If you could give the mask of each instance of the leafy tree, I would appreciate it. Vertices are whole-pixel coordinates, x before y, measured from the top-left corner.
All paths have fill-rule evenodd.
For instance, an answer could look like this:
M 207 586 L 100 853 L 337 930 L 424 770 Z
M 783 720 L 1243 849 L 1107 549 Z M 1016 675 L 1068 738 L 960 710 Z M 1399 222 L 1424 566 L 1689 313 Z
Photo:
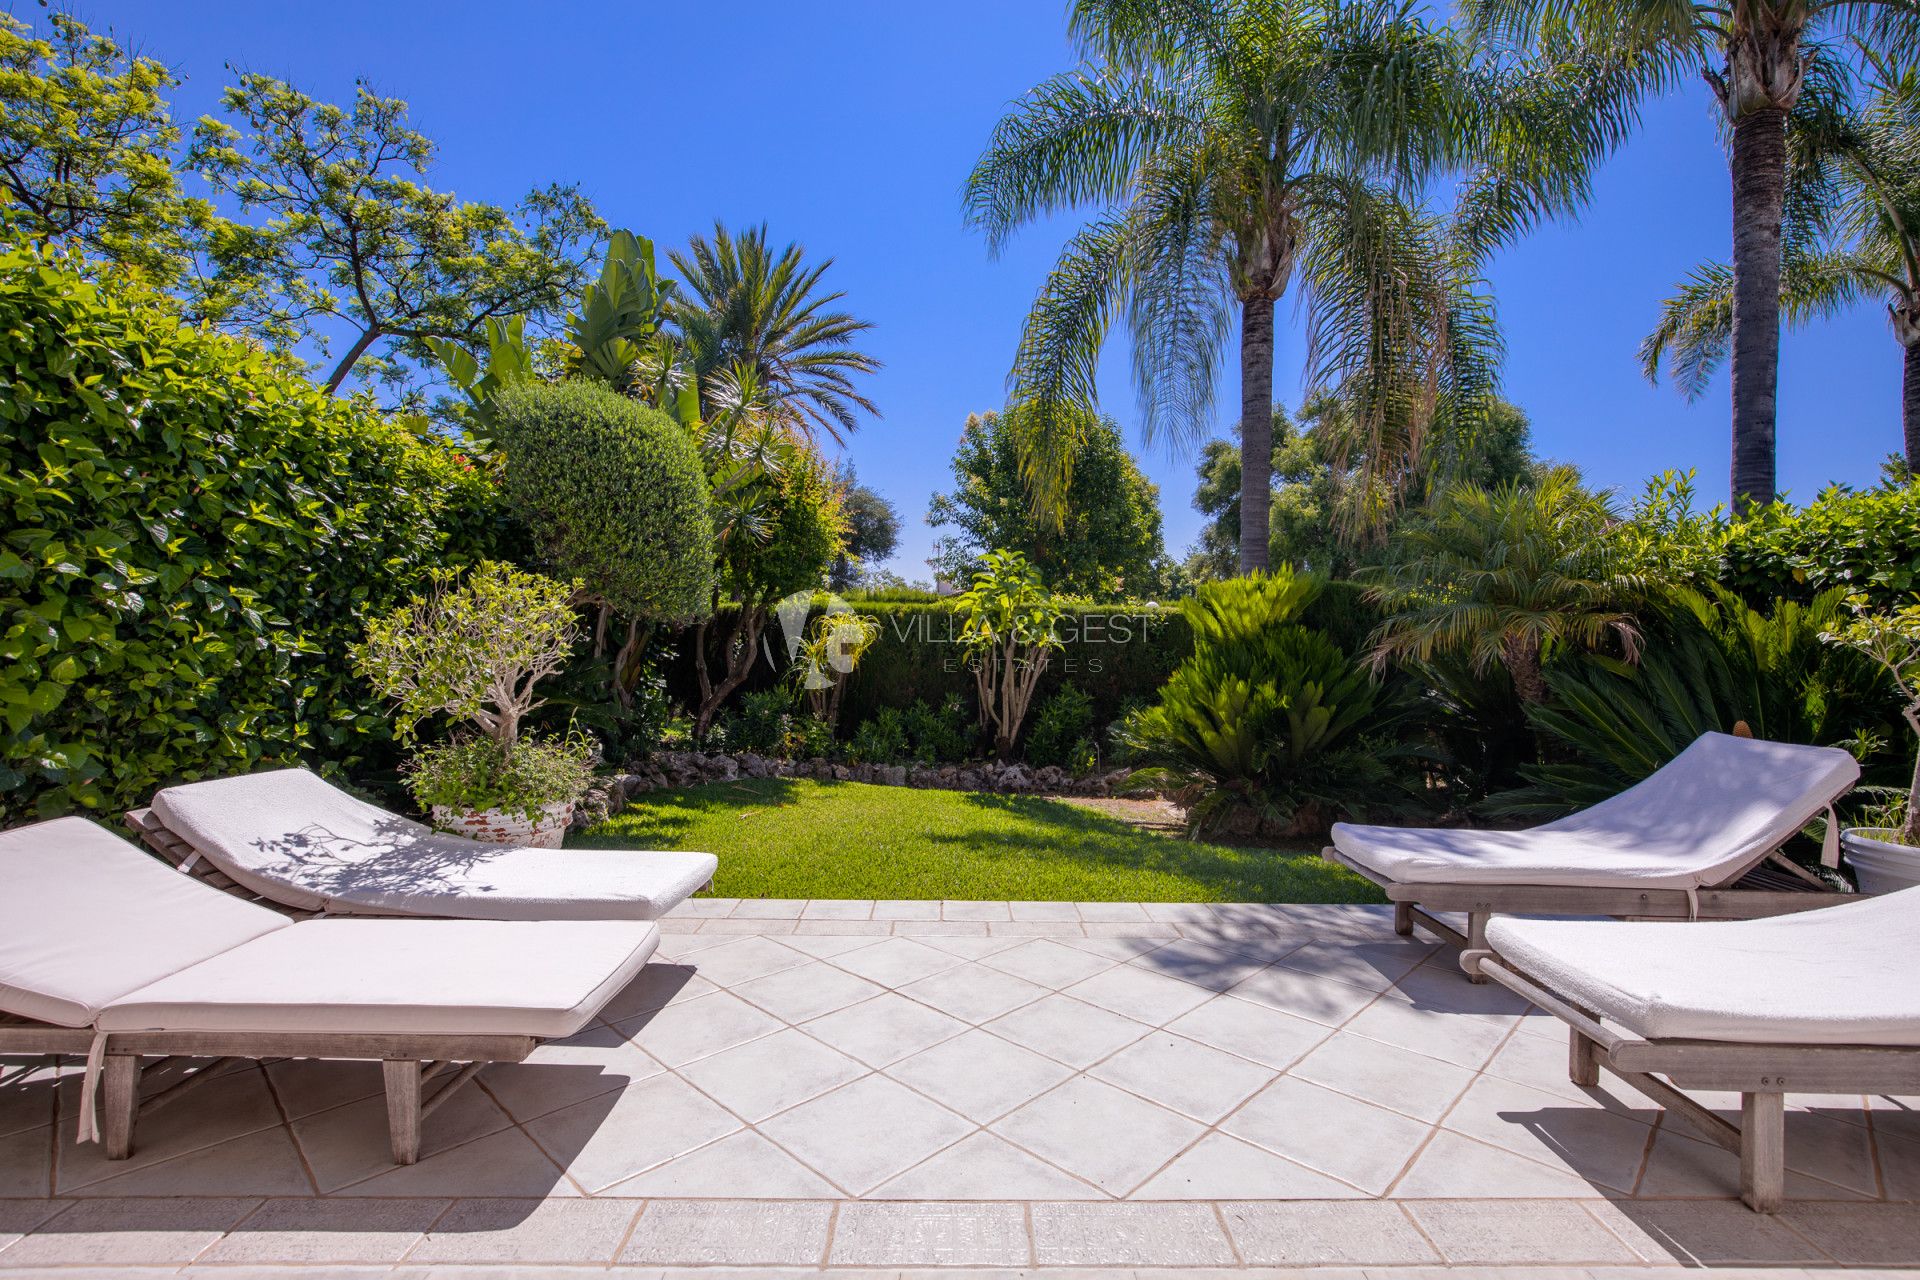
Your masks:
M 651 623 L 683 623 L 710 611 L 715 557 L 712 506 L 695 442 L 677 422 L 602 385 L 574 379 L 559 383 L 523 382 L 502 387 L 493 397 L 494 423 L 506 460 L 503 488 L 507 501 L 532 533 L 541 553 L 561 577 L 580 580 L 584 599 L 602 611 L 595 633 L 596 652 L 604 650 L 613 617 L 627 619 L 626 635 L 613 660 L 614 689 L 624 704 L 638 679 Z
M 1025 410 L 969 415 L 953 460 L 954 492 L 933 496 L 927 522 L 935 528 L 953 527 L 957 533 L 939 540 L 931 564 L 948 581 L 965 581 L 973 563 L 989 550 L 1015 550 L 1025 556 L 1051 588 L 1065 593 L 1106 599 L 1147 594 L 1156 582 L 1156 560 L 1163 555 L 1158 488 L 1140 472 L 1113 421 L 1083 414 L 1087 420 L 1075 428 L 1071 475 L 1059 524 L 1037 518 L 1024 490 L 1020 458 Z
M 1437 654 L 1458 654 L 1482 672 L 1497 661 L 1507 672 L 1522 703 L 1541 704 L 1548 698 L 1543 665 L 1558 650 L 1590 651 L 1615 646 L 1631 661 L 1639 652 L 1639 634 L 1633 611 L 1644 594 L 1640 580 L 1624 569 L 1609 533 L 1615 518 L 1606 499 L 1583 488 L 1571 468 L 1555 468 L 1529 487 L 1511 483 L 1491 490 L 1470 483 L 1450 487 L 1439 496 L 1427 518 L 1405 531 L 1391 563 L 1365 572 L 1373 601 L 1392 612 L 1373 639 L 1376 666 L 1395 659 L 1429 660 Z
M 1840 92 L 1802 97 L 1787 122 L 1787 181 L 1781 242 L 1780 305 L 1789 324 L 1799 324 L 1836 313 L 1869 297 L 1884 300 L 1903 364 L 1901 411 L 1904 458 L 1909 471 L 1920 466 L 1920 71 L 1868 53 L 1871 99 L 1861 108 Z M 1726 360 L 1733 340 L 1734 272 L 1725 262 L 1703 263 L 1664 305 L 1660 325 L 1642 344 L 1641 355 L 1648 378 L 1657 380 L 1664 360 L 1674 381 L 1690 400 L 1701 395 L 1712 372 Z
M 1865 596 L 1853 595 L 1846 602 L 1851 615 L 1820 634 L 1821 640 L 1843 647 L 1876 663 L 1896 690 L 1903 719 L 1916 738 L 1920 740 L 1920 598 L 1904 604 L 1896 610 L 1874 612 Z M 1904 803 L 1898 806 L 1904 815 L 1899 831 L 1901 841 L 1909 845 L 1920 845 L 1920 754 L 1916 754 Z
M 1697 68 L 1714 92 L 1730 135 L 1733 212 L 1729 331 L 1732 391 L 1732 498 L 1737 511 L 1773 502 L 1776 491 L 1776 398 L 1783 263 L 1782 232 L 1786 216 L 1789 161 L 1786 121 L 1810 86 L 1817 95 L 1844 74 L 1841 54 L 1829 38 L 1853 34 L 1881 52 L 1911 53 L 1920 39 L 1920 10 L 1909 0 L 1744 0 L 1728 6 L 1713 0 L 1468 0 L 1464 10 L 1478 31 L 1561 49 L 1569 40 L 1604 57 L 1626 57 L 1633 92 L 1646 97 L 1664 91 Z
M 850 590 L 860 581 L 865 581 L 873 571 L 867 567 L 890 558 L 898 544 L 900 517 L 893 503 L 871 487 L 860 483 L 852 464 L 840 468 L 837 479 L 841 489 L 841 506 L 847 522 L 846 542 L 829 575 L 829 584 L 834 591 Z
M 264 225 L 233 228 L 213 244 L 214 277 L 238 297 L 228 316 L 288 345 L 305 340 L 326 352 L 329 325 L 345 325 L 354 336 L 323 381 L 334 392 L 377 346 L 372 366 L 384 379 L 401 380 L 409 363 L 427 359 L 430 337 L 474 344 L 483 340 L 489 321 L 549 313 L 581 289 L 585 243 L 605 230 L 590 203 L 573 188 L 556 185 L 531 192 L 515 210 L 461 200 L 423 185 L 436 151 L 433 142 L 409 126 L 406 103 L 358 87 L 351 110 L 317 101 L 274 77 L 248 73 L 223 94 L 223 107 L 241 126 L 206 117 L 198 124 L 187 158 L 217 192 L 232 196 L 243 210 L 266 215 Z
M 165 96 L 179 78 L 159 61 L 129 53 L 109 35 L 96 34 L 68 14 L 49 14 L 46 35 L 36 38 L 27 24 L 0 12 L 0 222 L 31 245 L 77 249 L 90 258 L 134 271 L 148 283 L 170 287 L 187 271 L 196 239 L 215 224 L 208 204 L 184 198 L 172 160 L 182 133 L 171 117 Z
M 1203 440 L 1230 320 L 1239 319 L 1242 474 L 1240 568 L 1268 564 L 1268 413 L 1272 398 L 1276 301 L 1295 291 L 1313 334 L 1309 383 L 1345 393 L 1373 434 L 1372 465 L 1397 468 L 1414 455 L 1435 413 L 1468 416 L 1491 387 L 1498 345 L 1477 276 L 1479 256 L 1540 218 L 1582 201 L 1589 167 L 1614 139 L 1601 108 L 1612 102 L 1611 68 L 1566 60 L 1539 74 L 1472 62 L 1466 45 L 1398 0 L 1076 0 L 1071 25 L 1091 68 L 1043 82 L 1002 120 L 966 185 L 966 211 L 996 251 L 1019 225 L 1083 203 L 1106 210 L 1068 243 L 1030 315 L 1013 365 L 1014 402 L 1033 408 L 1024 466 L 1039 509 L 1052 516 L 1062 510 L 1076 433 L 1088 421 L 1068 408 L 1094 404 L 1098 357 L 1110 325 L 1122 318 L 1133 333 L 1133 371 L 1149 435 Z M 1435 177 L 1481 165 L 1455 227 L 1443 227 L 1415 203 Z
M 671 311 L 702 388 L 716 375 L 751 370 L 780 423 L 809 437 L 821 430 L 838 443 L 858 426 L 856 411 L 877 414 L 876 406 L 857 388 L 856 377 L 878 371 L 880 362 L 854 345 L 873 325 L 833 308 L 846 295 L 822 290 L 821 282 L 833 259 L 808 266 L 802 246 L 791 243 L 776 253 L 769 248 L 764 224 L 735 235 L 716 222 L 712 241 L 694 235 L 686 251 L 669 255 L 686 289 L 672 298 Z
M 982 557 L 969 589 L 954 599 L 954 609 L 961 622 L 960 640 L 974 675 L 981 724 L 1001 760 L 1011 760 L 1027 710 L 1053 652 L 1064 646 L 1056 628 L 1062 615 L 1061 603 L 1021 552 L 995 549 Z

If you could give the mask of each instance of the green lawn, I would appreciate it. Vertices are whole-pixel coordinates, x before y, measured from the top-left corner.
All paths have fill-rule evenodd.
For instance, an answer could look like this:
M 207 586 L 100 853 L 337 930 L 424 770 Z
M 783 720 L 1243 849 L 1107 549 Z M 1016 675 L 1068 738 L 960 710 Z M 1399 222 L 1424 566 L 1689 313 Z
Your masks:
M 1191 842 L 1058 800 L 805 780 L 758 779 L 649 794 L 615 817 L 570 840 L 568 845 L 699 849 L 717 854 L 720 863 L 715 893 L 728 897 L 1114 901 L 1370 902 L 1383 900 L 1367 881 L 1318 859 L 1317 852 Z

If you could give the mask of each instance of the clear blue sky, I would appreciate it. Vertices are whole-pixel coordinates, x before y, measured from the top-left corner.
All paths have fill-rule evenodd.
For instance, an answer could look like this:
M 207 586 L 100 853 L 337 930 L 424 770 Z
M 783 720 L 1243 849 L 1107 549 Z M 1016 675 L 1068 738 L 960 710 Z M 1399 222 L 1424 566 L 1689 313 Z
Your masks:
M 849 449 L 860 474 L 901 509 L 904 538 L 892 567 L 909 577 L 927 577 L 927 497 L 950 484 L 949 456 L 967 413 L 997 407 L 1022 315 L 1072 222 L 1032 229 L 996 262 L 960 221 L 959 186 L 1007 102 L 1071 62 L 1061 2 L 1024 0 L 663 3 L 338 0 L 323 6 L 255 0 L 77 0 L 72 10 L 187 74 L 176 112 L 187 121 L 214 108 L 230 64 L 287 78 L 312 95 L 348 101 L 356 77 L 412 103 L 415 125 L 442 144 L 434 184 L 470 198 L 509 203 L 538 183 L 578 182 L 610 221 L 672 246 L 721 218 L 733 226 L 766 221 L 773 237 L 837 260 L 829 278 L 874 325 L 870 347 L 887 365 L 868 387 L 883 416 L 864 425 Z M 1698 468 L 1707 495 L 1724 496 L 1729 446 L 1725 375 L 1696 405 L 1640 377 L 1634 352 L 1667 290 L 1698 260 L 1727 253 L 1729 182 L 1703 85 L 1650 108 L 1640 135 L 1603 173 L 1592 208 L 1575 224 L 1546 229 L 1496 263 L 1494 278 L 1510 348 L 1504 392 L 1531 416 L 1540 454 L 1578 464 L 1593 483 L 1631 491 L 1662 468 Z M 1785 338 L 1779 439 L 1781 484 L 1802 501 L 1828 482 L 1871 484 L 1881 458 L 1898 446 L 1899 354 L 1880 308 L 1873 306 Z M 1162 491 L 1168 549 L 1179 555 L 1196 534 L 1191 459 L 1142 444 L 1120 342 L 1108 357 L 1103 399 Z M 1302 340 L 1298 318 L 1285 313 L 1277 394 L 1297 401 Z M 1232 372 L 1221 380 L 1223 432 L 1236 415 Z M 43 11 L 27 0 L 0 0 L 29 22 Z

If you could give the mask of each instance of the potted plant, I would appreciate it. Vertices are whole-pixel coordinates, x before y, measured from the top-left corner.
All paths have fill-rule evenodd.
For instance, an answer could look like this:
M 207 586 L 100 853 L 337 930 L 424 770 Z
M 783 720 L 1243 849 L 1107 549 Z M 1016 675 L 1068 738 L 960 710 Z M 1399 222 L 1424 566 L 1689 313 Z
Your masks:
M 482 562 L 460 584 L 453 573 L 435 573 L 433 591 L 370 623 L 366 640 L 353 650 L 356 669 L 397 706 L 396 734 L 411 742 L 421 721 L 438 713 L 451 717 L 458 726 L 448 741 L 415 750 L 407 768 L 408 786 L 439 829 L 489 842 L 559 848 L 576 803 L 590 782 L 595 756 L 593 741 L 576 731 L 554 737 L 524 732 L 525 719 L 544 703 L 535 690 L 539 681 L 561 669 L 577 637 L 576 587 L 498 562 Z
M 1917 751 L 1912 780 L 1907 795 L 1880 810 L 1884 825 L 1845 829 L 1841 843 L 1863 892 L 1883 893 L 1920 885 L 1920 755 Z M 1822 639 L 1858 650 L 1881 665 L 1890 675 L 1903 702 L 1902 714 L 1920 741 L 1920 599 L 1892 613 L 1871 612 L 1864 597 L 1855 596 L 1848 601 L 1854 615 L 1845 626 L 1823 634 Z

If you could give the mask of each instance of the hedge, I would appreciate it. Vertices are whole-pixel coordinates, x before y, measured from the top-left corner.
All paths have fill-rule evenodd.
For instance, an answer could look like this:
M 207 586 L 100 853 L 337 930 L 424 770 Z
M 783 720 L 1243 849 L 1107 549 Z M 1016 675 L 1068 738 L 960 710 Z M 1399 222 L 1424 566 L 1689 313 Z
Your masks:
M 1192 646 L 1185 619 L 1176 607 L 1096 604 L 1069 607 L 1061 630 L 1067 646 L 1053 656 L 1034 701 L 1036 711 L 1064 684 L 1071 683 L 1092 700 L 1095 724 L 1108 724 L 1132 704 L 1151 699 Z M 959 625 L 947 602 L 858 600 L 851 607 L 880 620 L 882 636 L 863 657 L 843 696 L 840 727 L 844 735 L 884 707 L 906 708 L 919 699 L 935 705 L 953 695 L 972 705 L 975 685 L 954 639 Z M 1335 581 L 1303 612 L 1303 623 L 1323 630 L 1347 652 L 1358 652 L 1379 618 L 1358 585 Z M 779 661 L 778 671 L 765 658 L 757 663 L 743 692 L 772 686 L 785 670 L 784 637 L 776 621 L 767 635 L 768 655 Z M 692 674 L 683 648 L 668 672 L 670 695 L 685 706 L 692 691 Z
M 1843 586 L 1867 595 L 1883 607 L 1907 602 L 1920 587 L 1920 482 L 1908 482 L 1862 491 L 1829 488 L 1803 509 L 1774 503 L 1729 526 L 1722 546 L 1720 580 L 1762 610 L 1776 597 L 1808 601 L 1826 589 Z
M 389 609 L 422 581 L 427 569 L 499 554 L 509 534 L 491 483 L 452 448 L 321 391 L 247 342 L 182 325 L 164 300 L 96 286 L 49 259 L 13 250 L 0 260 L 0 672 L 0 820 L 84 810 L 110 815 L 167 783 L 287 762 L 359 764 L 389 740 L 388 718 L 351 672 L 346 655 L 369 614 Z

